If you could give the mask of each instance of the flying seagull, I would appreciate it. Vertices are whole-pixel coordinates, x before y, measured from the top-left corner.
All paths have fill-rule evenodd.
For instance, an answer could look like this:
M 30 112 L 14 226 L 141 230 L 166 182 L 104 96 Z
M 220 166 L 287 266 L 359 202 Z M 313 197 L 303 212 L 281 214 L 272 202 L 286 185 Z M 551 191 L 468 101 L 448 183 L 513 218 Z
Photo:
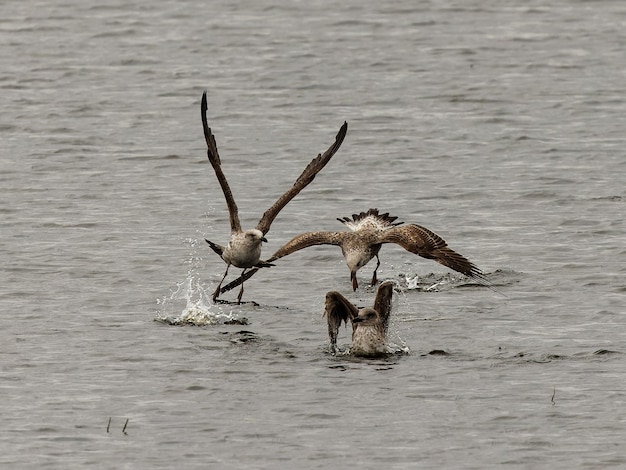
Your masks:
M 392 303 L 393 281 L 384 281 L 378 288 L 373 308 L 365 308 L 359 309 L 341 294 L 335 291 L 328 292 L 326 296 L 324 316 L 327 318 L 331 352 L 336 354 L 337 348 L 337 334 L 343 321 L 346 325 L 350 319 L 352 326 L 352 345 L 350 349 L 350 354 L 357 356 L 372 357 L 385 355 L 389 353 L 386 338 Z
M 332 232 L 324 231 L 303 233 L 293 238 L 273 254 L 266 262 L 271 263 L 281 258 L 304 248 L 317 245 L 335 245 L 340 246 L 350 273 L 353 290 L 358 289 L 357 271 L 366 265 L 371 259 L 376 258 L 377 262 L 370 285 L 375 285 L 377 281 L 377 270 L 380 265 L 379 252 L 384 243 L 393 243 L 399 245 L 406 250 L 427 259 L 432 259 L 449 268 L 465 275 L 488 287 L 492 286 L 479 268 L 457 252 L 453 251 L 441 237 L 425 227 L 415 224 L 403 225 L 403 222 L 394 222 L 398 218 L 385 213 L 381 215 L 377 209 L 373 208 L 365 212 L 347 217 L 336 219 L 348 227 L 351 231 Z M 223 292 L 230 290 L 251 277 L 259 268 L 255 268 L 249 271 L 223 288 Z
M 312 182 L 317 174 L 330 160 L 340 147 L 345 137 L 348 125 L 345 121 L 337 135 L 335 141 L 324 154 L 320 154 L 309 163 L 290 189 L 283 194 L 263 215 L 254 229 L 242 230 L 238 215 L 238 209 L 227 181 L 222 169 L 216 141 L 208 125 L 206 116 L 207 106 L 206 91 L 202 95 L 201 108 L 201 117 L 207 148 L 208 158 L 212 166 L 225 197 L 228 209 L 231 229 L 231 237 L 229 242 L 225 247 L 204 239 L 209 245 L 224 261 L 227 265 L 224 275 L 213 295 L 213 301 L 216 301 L 220 293 L 221 285 L 225 278 L 231 265 L 243 269 L 242 276 L 246 273 L 247 268 L 272 266 L 271 264 L 260 260 L 262 242 L 267 242 L 265 236 L 278 213 L 303 189 Z M 236 302 L 240 304 L 243 291 L 243 282 Z

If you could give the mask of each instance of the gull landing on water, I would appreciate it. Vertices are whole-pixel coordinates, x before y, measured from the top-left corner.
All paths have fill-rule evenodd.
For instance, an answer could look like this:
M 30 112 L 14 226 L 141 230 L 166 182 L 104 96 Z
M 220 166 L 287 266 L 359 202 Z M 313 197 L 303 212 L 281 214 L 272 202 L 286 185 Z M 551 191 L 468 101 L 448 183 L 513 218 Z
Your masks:
M 353 356 L 371 357 L 384 356 L 390 353 L 387 343 L 387 332 L 392 303 L 393 287 L 393 281 L 384 281 L 378 288 L 373 308 L 367 308 L 359 309 L 341 294 L 335 291 L 327 292 L 326 297 L 324 315 L 327 319 L 331 352 L 335 354 L 337 350 L 337 339 L 339 328 L 343 322 L 347 324 L 349 319 L 352 324 L 352 345 L 349 352 Z
M 348 125 L 345 121 L 337 135 L 335 141 L 324 154 L 320 154 L 309 163 L 290 189 L 283 194 L 262 216 L 255 229 L 243 231 L 241 227 L 238 215 L 238 209 L 225 176 L 221 168 L 221 162 L 218 151 L 216 141 L 208 125 L 206 116 L 207 106 L 206 91 L 202 95 L 201 108 L 201 115 L 204 134 L 207 145 L 207 154 L 225 197 L 229 213 L 229 218 L 231 229 L 231 237 L 229 242 L 225 247 L 206 240 L 209 245 L 224 261 L 227 265 L 226 270 L 212 297 L 215 303 L 220 293 L 221 285 L 225 278 L 231 265 L 243 269 L 242 276 L 246 274 L 248 268 L 272 267 L 272 263 L 260 261 L 262 242 L 267 241 L 265 237 L 273 221 L 286 204 L 308 185 L 312 182 L 317 174 L 330 160 L 340 147 L 345 137 Z M 240 303 L 243 292 L 243 281 L 236 303 Z
M 358 289 L 357 271 L 369 263 L 371 259 L 376 258 L 377 263 L 370 285 L 375 285 L 377 281 L 377 270 L 380 265 L 379 252 L 383 244 L 388 243 L 396 244 L 408 251 L 424 258 L 431 259 L 453 270 L 463 274 L 492 289 L 493 287 L 480 269 L 464 257 L 448 247 L 446 242 L 438 235 L 426 228 L 415 224 L 402 225 L 402 222 L 394 222 L 397 218 L 386 213 L 382 214 L 374 208 L 359 214 L 353 214 L 351 218 L 346 217 L 336 219 L 348 227 L 351 231 L 333 232 L 306 232 L 295 237 L 280 248 L 266 262 L 271 263 L 278 259 L 305 248 L 317 245 L 335 245 L 341 247 L 344 258 L 349 269 L 353 290 Z M 243 274 L 239 278 L 222 288 L 222 292 L 232 289 L 252 276 L 259 268 L 255 268 Z

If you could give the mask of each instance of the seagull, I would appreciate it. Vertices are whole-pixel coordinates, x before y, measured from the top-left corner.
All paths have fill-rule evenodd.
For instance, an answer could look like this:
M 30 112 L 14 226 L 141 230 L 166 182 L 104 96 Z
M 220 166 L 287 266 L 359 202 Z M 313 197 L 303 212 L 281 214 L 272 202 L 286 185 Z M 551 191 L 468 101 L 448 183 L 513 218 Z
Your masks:
M 246 273 L 247 269 L 254 267 L 269 267 L 271 263 L 260 260 L 262 242 L 267 242 L 265 236 L 278 213 L 302 190 L 313 181 L 318 172 L 327 164 L 340 147 L 345 137 L 348 125 L 346 121 L 341 127 L 334 142 L 324 153 L 320 154 L 309 163 L 290 189 L 283 194 L 263 215 L 254 229 L 242 230 L 238 214 L 238 209 L 227 181 L 222 169 L 216 142 L 211 130 L 208 126 L 206 117 L 207 107 L 206 91 L 202 95 L 201 108 L 201 117 L 207 148 L 208 158 L 213 168 L 224 195 L 229 213 L 231 232 L 230 240 L 225 247 L 205 239 L 209 245 L 223 260 L 227 266 L 224 274 L 212 297 L 215 303 L 220 293 L 221 285 L 225 278 L 231 265 L 243 269 L 242 276 Z M 236 302 L 240 305 L 243 292 L 243 282 Z
M 339 328 L 344 321 L 346 325 L 350 319 L 352 326 L 352 345 L 349 351 L 354 356 L 370 357 L 383 356 L 389 354 L 386 338 L 392 303 L 393 287 L 393 281 L 384 281 L 378 288 L 373 307 L 359 309 L 340 293 L 335 291 L 327 292 L 326 297 L 324 314 L 327 318 L 331 352 L 335 354 L 337 350 L 337 337 Z
M 353 291 L 359 287 L 356 272 L 376 257 L 377 263 L 371 282 L 372 287 L 377 283 L 377 270 L 380 265 L 379 252 L 383 244 L 388 243 L 396 244 L 408 251 L 424 258 L 431 259 L 451 269 L 467 276 L 488 287 L 492 286 L 479 268 L 463 256 L 449 248 L 445 240 L 427 228 L 416 224 L 403 225 L 403 222 L 395 222 L 397 217 L 379 213 L 378 209 L 372 208 L 367 211 L 337 220 L 348 227 L 351 231 L 331 232 L 327 231 L 307 232 L 298 235 L 277 250 L 266 262 L 270 264 L 278 259 L 305 248 L 317 245 L 335 245 L 340 247 L 349 270 Z M 222 292 L 232 289 L 252 276 L 259 268 L 254 268 L 226 286 L 222 288 Z

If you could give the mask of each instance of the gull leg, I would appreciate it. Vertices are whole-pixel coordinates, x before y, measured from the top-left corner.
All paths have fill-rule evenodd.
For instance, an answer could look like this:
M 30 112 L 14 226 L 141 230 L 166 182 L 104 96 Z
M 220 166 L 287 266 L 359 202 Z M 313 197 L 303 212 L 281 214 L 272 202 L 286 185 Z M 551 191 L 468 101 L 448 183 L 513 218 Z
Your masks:
M 241 300 L 244 290 L 244 283 L 242 280 L 241 286 L 237 299 L 237 303 L 238 305 L 241 304 Z M 244 268 L 241 274 L 242 279 L 245 273 L 247 268 Z
M 353 290 L 355 292 L 358 287 L 358 283 L 356 275 L 356 272 L 351 272 L 351 278 Z
M 377 282 L 377 269 L 379 268 L 380 264 L 379 256 L 377 255 L 376 254 L 377 263 L 376 267 L 373 273 L 372 281 L 371 282 L 371 286 L 374 286 Z
M 220 289 L 223 282 L 228 272 L 230 265 L 230 263 L 229 263 L 223 276 L 215 291 L 214 291 L 212 299 L 214 303 L 215 303 L 220 293 Z

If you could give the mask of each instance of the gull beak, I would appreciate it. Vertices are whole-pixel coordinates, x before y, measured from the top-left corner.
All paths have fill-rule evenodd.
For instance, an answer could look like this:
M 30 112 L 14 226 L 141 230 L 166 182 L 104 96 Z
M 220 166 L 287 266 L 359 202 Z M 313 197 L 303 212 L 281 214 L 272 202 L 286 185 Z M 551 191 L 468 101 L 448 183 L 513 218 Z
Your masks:
M 352 323 L 359 323 L 363 321 L 363 318 L 361 317 L 354 317 L 356 318 L 352 319 Z
M 262 237 L 261 240 L 263 242 L 267 242 L 269 241 L 265 238 L 267 237 Z

